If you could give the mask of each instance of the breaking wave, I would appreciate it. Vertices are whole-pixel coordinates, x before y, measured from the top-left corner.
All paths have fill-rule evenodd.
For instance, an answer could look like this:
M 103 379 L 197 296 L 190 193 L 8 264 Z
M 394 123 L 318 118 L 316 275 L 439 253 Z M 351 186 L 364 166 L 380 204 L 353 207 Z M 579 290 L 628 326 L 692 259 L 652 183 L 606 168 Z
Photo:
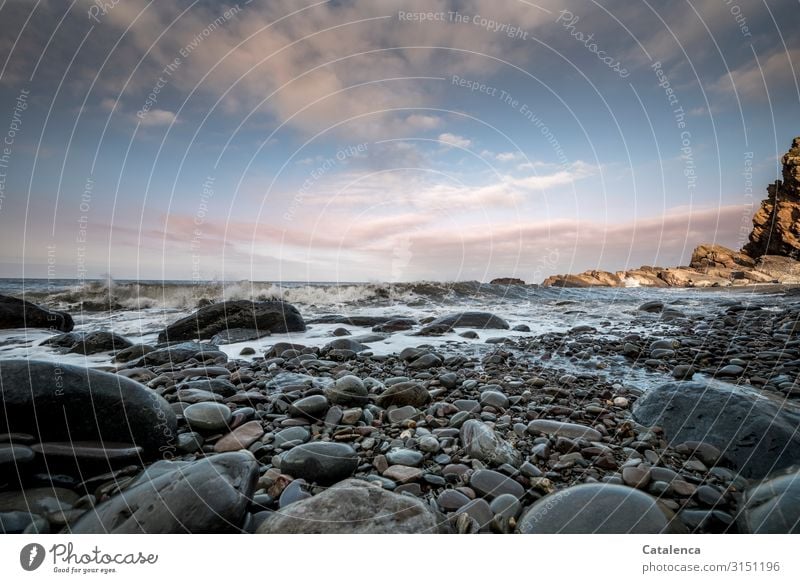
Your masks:
M 552 295 L 552 291 L 532 285 L 499 285 L 482 283 L 475 281 L 452 282 L 368 283 L 316 283 L 288 282 L 281 283 L 244 281 L 230 282 L 138 281 L 113 280 L 91 281 L 76 287 L 73 282 L 63 282 L 55 287 L 51 281 L 45 287 L 42 281 L 28 280 L 21 289 L 5 291 L 32 301 L 62 308 L 81 308 L 87 311 L 128 310 L 157 308 L 170 309 L 192 309 L 205 304 L 226 300 L 261 300 L 280 299 L 299 306 L 322 308 L 342 306 L 389 306 L 394 305 L 423 306 L 428 304 L 469 303 L 483 304 L 510 301 L 533 301 L 535 297 Z

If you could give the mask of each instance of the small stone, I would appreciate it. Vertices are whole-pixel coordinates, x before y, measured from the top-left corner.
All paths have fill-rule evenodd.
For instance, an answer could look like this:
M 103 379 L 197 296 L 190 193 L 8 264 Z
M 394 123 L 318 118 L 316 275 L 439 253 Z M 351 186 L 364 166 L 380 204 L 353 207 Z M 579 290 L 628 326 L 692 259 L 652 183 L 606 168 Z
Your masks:
M 406 406 L 392 409 L 387 412 L 387 417 L 390 422 L 394 424 L 400 423 L 408 419 L 415 417 L 419 412 L 415 407 L 409 406 Z
M 265 433 L 260 421 L 253 420 L 238 427 L 230 433 L 222 437 L 214 446 L 214 451 L 218 453 L 236 451 L 247 448 L 257 440 Z
M 329 403 L 325 396 L 321 395 L 312 395 L 295 401 L 289 408 L 289 412 L 294 415 L 303 416 L 308 417 L 315 420 L 323 418 L 329 407 Z
M 528 425 L 528 432 L 532 434 L 541 433 L 555 435 L 559 435 L 571 438 L 583 438 L 589 441 L 601 441 L 602 435 L 597 430 L 581 425 L 544 419 L 537 419 L 532 421 Z
M 720 491 L 713 487 L 708 485 L 701 485 L 695 491 L 694 495 L 697 500 L 704 505 L 711 507 L 725 504 L 724 497 Z
M 415 467 L 421 464 L 424 456 L 421 452 L 408 449 L 395 449 L 390 451 L 385 455 L 390 464 L 398 465 L 411 466 Z
M 423 471 L 420 469 L 403 465 L 392 465 L 385 470 L 382 474 L 385 477 L 402 484 L 418 480 L 422 477 Z
M 419 439 L 418 446 L 421 451 L 428 453 L 436 453 L 440 449 L 440 445 L 438 439 L 431 435 L 425 435 Z
M 490 508 L 494 515 L 499 515 L 511 518 L 517 518 L 521 512 L 522 506 L 518 498 L 511 494 L 501 494 L 494 499 L 490 504 Z
M 343 411 L 341 422 L 342 425 L 355 425 L 361 418 L 364 411 L 360 408 L 351 408 Z
M 509 494 L 519 499 L 523 496 L 525 491 L 521 484 L 510 478 L 498 472 L 491 470 L 477 470 L 472 475 L 470 479 L 470 486 L 477 492 L 490 498 L 494 498 L 503 494 Z
M 275 447 L 281 447 L 288 442 L 296 442 L 298 441 L 302 443 L 308 441 L 310 434 L 309 430 L 304 427 L 297 426 L 295 427 L 290 427 L 282 430 L 275 434 L 273 442 Z
M 326 390 L 326 395 L 331 403 L 346 406 L 364 406 L 368 401 L 368 391 L 361 379 L 353 375 L 347 375 L 337 379 L 334 385 Z
M 624 467 L 622 473 L 622 480 L 629 486 L 640 489 L 645 489 L 650 482 L 651 478 L 650 469 L 642 466 L 635 467 Z
M 446 489 L 437 498 L 437 504 L 445 511 L 453 511 L 457 510 L 469 502 L 471 500 L 462 493 L 452 489 Z
M 499 409 L 504 409 L 508 407 L 508 397 L 502 393 L 496 390 L 486 390 L 481 393 L 480 400 L 480 404 L 484 406 L 490 406 Z
M 226 428 L 232 414 L 230 408 L 226 405 L 220 403 L 210 402 L 202 402 L 189 405 L 184 411 L 183 414 L 189 426 L 196 430 L 205 432 L 218 431 Z
M 317 483 L 327 485 L 335 483 L 351 476 L 358 466 L 358 457 L 352 447 L 346 444 L 340 443 L 318 441 L 302 444 L 281 455 L 280 470 L 296 478 L 301 478 L 311 483 Z
M 628 399 L 624 397 L 618 396 L 613 399 L 613 405 L 617 407 L 623 408 L 627 408 L 629 404 L 629 403 Z
M 194 453 L 202 447 L 204 442 L 202 435 L 196 432 L 186 432 L 178 435 L 178 449 L 184 453 Z

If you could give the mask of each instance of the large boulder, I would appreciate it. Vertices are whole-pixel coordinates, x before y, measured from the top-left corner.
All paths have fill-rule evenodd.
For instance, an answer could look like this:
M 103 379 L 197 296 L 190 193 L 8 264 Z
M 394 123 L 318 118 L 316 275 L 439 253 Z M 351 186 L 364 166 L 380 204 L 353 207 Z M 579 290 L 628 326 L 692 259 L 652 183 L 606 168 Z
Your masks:
M 782 158 L 783 179 L 767 186 L 767 198 L 763 200 L 759 209 L 753 218 L 753 229 L 749 237 L 749 241 L 741 251 L 753 257 L 759 257 L 763 255 L 775 255 L 788 257 L 796 260 L 800 259 L 800 137 L 794 139 L 791 148 Z
M 0 433 L 16 432 L 33 434 L 41 441 L 101 441 L 130 443 L 143 448 L 147 457 L 170 455 L 176 443 L 176 417 L 169 405 L 162 397 L 143 385 L 128 378 L 88 368 L 51 362 L 22 360 L 0 361 L 0 388 L 2 392 L 2 406 L 0 417 Z
M 715 381 L 704 382 L 673 382 L 649 390 L 637 401 L 633 411 L 635 419 L 642 424 L 662 426 L 667 439 L 674 445 L 689 441 L 707 442 L 721 450 L 722 460 L 748 478 L 761 478 L 778 469 L 800 463 L 800 410 L 781 399 L 775 399 L 748 388 Z
M 738 269 L 745 268 L 752 268 L 756 265 L 754 259 L 747 255 L 717 244 L 701 244 L 694 249 L 690 263 L 690 268 L 701 270 L 706 270 L 716 268 Z
M 793 467 L 794 471 L 790 471 L 759 483 L 747 489 L 737 522 L 741 531 L 746 533 L 761 534 L 800 534 L 800 471 Z
M 109 331 L 97 331 L 83 332 L 71 332 L 55 336 L 45 340 L 42 345 L 52 346 L 64 349 L 67 353 L 77 353 L 87 355 L 110 351 L 125 349 L 133 346 L 133 343 L 121 336 Z
M 241 532 L 246 512 L 257 481 L 259 464 L 250 452 L 233 452 L 216 455 L 195 462 L 176 462 L 160 461 L 149 467 L 121 492 L 84 514 L 70 529 L 74 534 L 131 534 L 218 533 Z
M 666 509 L 653 497 L 636 489 L 619 485 L 594 483 L 574 486 L 549 495 L 539 500 L 525 512 L 519 523 L 519 530 L 524 534 L 652 534 L 680 532 L 678 524 Z
M 382 534 L 436 533 L 439 529 L 439 521 L 434 513 L 418 498 L 393 493 L 384 489 L 379 485 L 356 479 L 348 479 L 310 498 L 293 503 L 268 517 L 257 530 L 259 534 Z
M 290 304 L 280 301 L 262 301 L 234 300 L 209 305 L 201 308 L 191 315 L 176 321 L 159 334 L 159 341 L 192 340 L 210 338 L 229 329 L 246 328 L 262 332 L 279 333 L 305 331 L 305 323 L 298 310 Z
M 68 313 L 59 311 L 50 310 L 27 301 L 9 296 L 0 295 L 0 329 L 25 328 L 41 328 L 64 332 L 70 332 L 74 327 L 73 319 Z
M 425 328 L 437 329 L 444 328 L 449 328 L 449 329 L 461 327 L 485 329 L 509 329 L 509 324 L 503 319 L 495 315 L 488 312 L 461 312 L 442 316 L 429 323 Z

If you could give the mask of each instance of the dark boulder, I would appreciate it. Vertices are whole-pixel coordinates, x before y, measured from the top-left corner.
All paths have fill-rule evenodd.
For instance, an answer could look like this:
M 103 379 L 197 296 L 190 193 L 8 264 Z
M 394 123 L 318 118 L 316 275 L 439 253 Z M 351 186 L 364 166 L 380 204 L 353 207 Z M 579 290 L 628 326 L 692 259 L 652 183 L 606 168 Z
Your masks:
M 169 405 L 164 399 L 145 386 L 125 377 L 88 368 L 51 362 L 20 360 L 0 361 L 0 387 L 2 391 L 2 408 L 0 412 L 0 433 L 27 433 L 37 436 L 40 441 L 101 441 L 130 443 L 143 448 L 147 457 L 170 455 L 176 442 L 176 417 Z
M 636 403 L 633 412 L 635 419 L 644 425 L 657 425 L 663 428 L 667 439 L 675 446 L 688 441 L 707 442 L 722 451 L 722 460 L 748 478 L 762 478 L 776 470 L 800 463 L 800 410 L 781 399 L 775 399 L 749 388 L 713 381 L 707 383 L 693 382 L 680 382 L 670 383 L 649 390 Z
M 258 464 L 250 452 L 233 452 L 216 455 L 195 462 L 175 462 L 161 461 L 153 464 L 120 493 L 83 515 L 70 529 L 74 534 L 129 534 L 218 533 L 241 532 L 247 508 L 254 491 L 258 475 Z
M 519 522 L 519 530 L 524 534 L 636 534 L 681 533 L 680 526 L 671 513 L 660 505 L 657 499 L 636 489 L 618 485 L 594 483 L 577 485 L 546 496 L 529 508 Z
M 260 333 L 266 332 L 279 333 L 305 331 L 305 324 L 298 310 L 290 304 L 280 301 L 266 301 L 254 302 L 246 300 L 237 300 L 218 303 L 201 308 L 191 315 L 176 321 L 159 334 L 159 341 L 189 340 L 210 338 L 229 329 L 243 328 L 256 330 Z
M 40 344 L 64 349 L 68 353 L 77 353 L 87 355 L 124 349 L 131 347 L 133 343 L 121 336 L 109 331 L 96 331 L 86 332 L 82 331 L 62 334 L 47 339 Z
M 436 319 L 426 326 L 423 331 L 428 328 L 435 330 L 447 328 L 456 328 L 460 327 L 484 329 L 509 329 L 509 324 L 503 319 L 493 314 L 486 312 L 463 312 L 459 313 L 451 314 Z
M 73 319 L 68 313 L 59 311 L 50 310 L 27 301 L 9 296 L 0 295 L 0 329 L 27 328 L 37 328 L 50 329 L 63 332 L 70 332 L 74 327 Z

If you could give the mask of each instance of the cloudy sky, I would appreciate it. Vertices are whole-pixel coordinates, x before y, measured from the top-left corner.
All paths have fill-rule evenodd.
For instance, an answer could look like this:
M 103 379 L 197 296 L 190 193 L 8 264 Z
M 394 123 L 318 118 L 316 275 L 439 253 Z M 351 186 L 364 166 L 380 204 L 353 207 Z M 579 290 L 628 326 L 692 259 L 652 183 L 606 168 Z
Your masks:
M 800 132 L 800 2 L 796 0 L 587 1 L 467 0 L 254 0 L 228 4 L 207 0 L 146 1 L 0 0 L 0 277 L 84 277 L 333 281 L 489 279 L 509 275 L 536 282 L 553 273 L 686 263 L 695 244 L 707 241 L 738 247 L 746 238 L 754 208 L 779 172 L 778 159 Z

